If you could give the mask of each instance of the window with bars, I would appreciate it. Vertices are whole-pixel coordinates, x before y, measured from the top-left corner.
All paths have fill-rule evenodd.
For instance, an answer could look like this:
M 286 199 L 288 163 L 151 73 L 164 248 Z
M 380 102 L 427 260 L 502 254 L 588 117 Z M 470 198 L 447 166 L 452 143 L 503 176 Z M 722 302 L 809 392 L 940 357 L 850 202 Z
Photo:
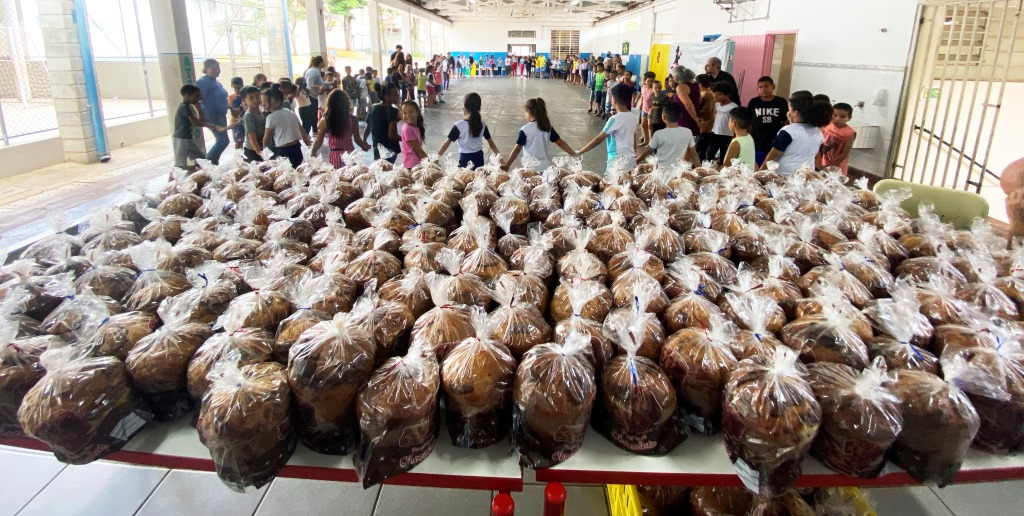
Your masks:
M 579 55 L 580 30 L 551 30 L 550 55 L 554 57 L 563 58 L 568 55 Z
M 508 30 L 508 38 L 526 38 L 531 39 L 536 38 L 536 31 L 530 30 Z
M 990 13 L 987 8 L 971 5 L 950 5 L 945 8 L 945 17 L 940 36 L 939 59 L 944 64 L 979 65 L 982 61 Z

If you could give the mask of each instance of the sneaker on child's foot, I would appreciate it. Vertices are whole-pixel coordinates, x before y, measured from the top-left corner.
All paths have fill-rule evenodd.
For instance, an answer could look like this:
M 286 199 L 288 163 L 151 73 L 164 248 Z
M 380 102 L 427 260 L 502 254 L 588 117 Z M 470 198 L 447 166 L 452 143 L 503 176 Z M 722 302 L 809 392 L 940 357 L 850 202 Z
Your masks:
M 593 109 L 592 108 L 588 110 L 588 113 L 593 113 Z

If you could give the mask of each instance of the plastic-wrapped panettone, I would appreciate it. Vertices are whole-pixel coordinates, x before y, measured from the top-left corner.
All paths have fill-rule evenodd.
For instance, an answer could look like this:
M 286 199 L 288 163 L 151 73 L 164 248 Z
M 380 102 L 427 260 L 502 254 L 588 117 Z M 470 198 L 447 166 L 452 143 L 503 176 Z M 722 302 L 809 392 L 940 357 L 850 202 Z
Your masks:
M 238 328 L 249 328 L 276 329 L 279 323 L 291 313 L 291 307 L 287 298 L 281 293 L 268 288 L 276 278 L 280 270 L 270 267 L 254 267 L 244 271 L 245 281 L 253 287 L 253 291 L 240 295 L 230 302 L 221 319 L 226 320 L 231 319 L 239 321 Z
M 613 256 L 608 263 L 608 270 L 610 278 L 614 282 L 621 276 L 631 271 L 637 271 L 645 273 L 660 282 L 665 278 L 666 272 L 664 263 L 658 258 L 644 250 L 645 244 L 641 241 L 626 247 L 624 251 Z
M 390 279 L 379 287 L 379 292 L 381 299 L 399 303 L 407 307 L 416 319 L 433 306 L 428 285 L 425 280 L 425 273 L 420 269 L 407 269 L 403 275 Z
M 492 249 L 491 239 L 488 226 L 476 225 L 473 230 L 477 243 L 477 248 L 466 254 L 459 269 L 459 273 L 473 274 L 485 282 L 491 282 L 499 275 L 508 270 L 508 265 L 500 255 Z
M 213 334 L 209 324 L 190 322 L 189 317 L 189 300 L 175 296 L 162 302 L 157 312 L 164 325 L 142 338 L 126 354 L 125 365 L 134 385 L 150 405 L 157 420 L 168 421 L 186 413 L 194 407 L 193 399 L 187 391 L 187 373 L 190 362 L 198 349 Z
M 681 291 L 672 301 L 661 316 L 666 328 L 670 332 L 675 332 L 684 328 L 706 328 L 711 326 L 712 321 L 723 316 L 719 308 L 708 296 L 715 290 L 707 288 L 707 284 L 717 288 L 717 283 L 709 279 L 703 278 L 698 269 L 691 267 L 681 267 L 674 263 L 669 274 L 679 286 Z
M 720 429 L 723 390 L 731 372 L 737 367 L 738 362 L 730 347 L 731 336 L 726 331 L 724 323 L 718 323 L 707 329 L 685 328 L 671 335 L 661 350 L 660 363 L 665 372 L 672 381 L 679 395 L 679 404 L 686 416 L 686 422 L 697 432 L 710 436 Z
M 636 356 L 642 342 L 638 338 L 643 330 L 635 325 L 628 327 L 621 327 L 607 335 L 626 353 L 609 361 L 600 376 L 601 396 L 595 408 L 593 421 L 595 428 L 621 448 L 640 455 L 665 455 L 687 438 L 686 425 L 678 413 L 676 392 L 669 378 L 655 360 Z
M 604 322 L 604 330 L 606 335 L 610 332 L 617 332 L 619 328 L 630 326 L 636 331 L 635 337 L 640 346 L 636 354 L 643 357 L 656 361 L 660 355 L 666 336 L 664 328 L 656 314 L 650 312 L 648 307 L 658 294 L 656 283 L 638 284 L 634 291 L 634 301 L 631 306 L 612 310 Z M 618 348 L 619 353 L 625 353 L 624 349 Z
M 806 295 L 810 295 L 810 287 L 817 283 L 821 283 L 829 289 L 841 292 L 849 302 L 858 308 L 862 308 L 868 303 L 874 299 L 874 295 L 861 281 L 845 268 L 846 258 L 841 258 L 832 254 L 826 254 L 825 258 L 829 261 L 829 265 L 817 267 L 802 276 L 798 283 Z M 888 285 L 883 285 L 882 291 L 887 292 Z M 853 257 L 849 257 L 850 262 L 855 261 Z
M 604 334 L 602 323 L 611 304 L 610 297 L 606 287 L 596 282 L 586 281 L 560 286 L 568 299 L 571 311 L 568 317 L 559 321 L 556 325 L 554 331 L 554 338 L 556 343 L 563 344 L 568 336 L 574 334 L 584 335 L 590 338 L 591 349 L 584 353 L 596 373 L 600 373 L 607 361 L 615 354 L 615 350 L 610 340 Z M 595 301 L 603 310 L 594 311 L 587 307 L 593 307 Z M 601 318 L 594 318 L 583 314 L 601 315 Z M 602 301 L 600 297 L 607 297 L 607 301 Z
M 77 255 L 81 252 L 82 242 L 78 237 L 64 232 L 69 225 L 65 219 L 63 213 L 56 213 L 46 219 L 48 230 L 52 233 L 38 240 L 24 249 L 19 258 L 25 260 L 32 260 L 42 265 L 49 266 L 56 265 L 61 257 Z
M 831 363 L 816 363 L 808 366 L 808 380 L 822 409 L 823 418 L 820 431 L 810 452 L 832 470 L 848 475 L 869 478 L 877 476 L 885 464 L 887 452 L 902 428 L 903 418 L 900 400 L 892 392 L 893 378 L 887 375 L 882 359 L 877 359 L 872 366 L 859 373 L 848 366 Z
M 916 290 L 916 294 L 920 307 L 920 313 L 926 317 L 933 326 L 952 324 L 962 324 L 963 320 L 961 316 L 967 309 L 967 303 L 955 298 L 955 283 L 941 276 L 931 276 L 926 282 L 919 284 Z
M 171 271 L 158 269 L 160 259 L 174 252 L 169 243 L 163 242 L 144 242 L 127 250 L 136 266 L 140 271 L 132 287 L 125 295 L 124 302 L 125 308 L 132 311 L 140 311 L 155 312 L 161 301 L 168 297 L 175 296 L 188 290 L 191 286 L 187 278 L 181 274 Z
M 732 316 L 737 320 L 743 329 L 739 329 L 733 334 L 729 345 L 737 359 L 741 360 L 759 354 L 767 356 L 773 355 L 776 347 L 783 344 L 774 334 L 767 329 L 767 325 L 777 305 L 774 300 L 768 297 L 759 295 L 741 295 L 734 298 L 731 303 Z
M 134 232 L 134 224 L 123 220 L 120 211 L 116 208 L 111 209 L 101 209 L 93 213 L 89 217 L 87 229 L 81 232 L 80 237 L 84 243 L 81 248 L 82 253 L 86 253 L 92 250 L 96 250 L 101 252 L 126 249 L 142 242 L 142 238 Z
M 596 321 L 603 321 L 611 309 L 613 300 L 610 290 L 602 283 L 595 281 L 577 281 L 575 282 L 560 282 L 556 288 L 551 302 L 550 315 L 556 321 L 560 321 L 575 315 Z M 570 294 L 571 290 L 579 285 L 590 285 L 586 290 L 588 294 L 582 306 L 576 306 Z
M 980 427 L 979 416 L 965 394 L 957 387 L 928 372 L 910 370 L 895 371 L 896 383 L 893 389 L 901 403 L 904 419 L 904 425 L 889 453 L 889 458 L 919 482 L 933 482 L 942 487 L 952 482 L 959 470 L 965 454 Z
M 753 494 L 747 489 L 740 487 L 695 487 L 690 494 L 690 509 L 694 516 L 731 516 L 746 515 L 753 504 Z
M 228 487 L 240 492 L 250 486 L 258 488 L 272 481 L 276 474 L 288 461 L 296 445 L 296 435 L 291 416 L 291 394 L 284 367 L 274 361 L 238 366 L 233 360 L 236 356 L 229 353 L 211 373 L 212 380 L 210 388 L 203 397 L 197 427 L 201 441 L 209 450 L 220 478 Z
M 665 262 L 671 262 L 683 255 L 685 250 L 684 243 L 682 237 L 668 226 L 669 216 L 668 207 L 661 203 L 656 203 L 644 213 L 645 223 L 636 228 L 635 233 L 638 241 L 641 240 L 647 243 L 646 250 Z
M 233 361 L 241 366 L 273 360 L 274 335 L 263 329 L 243 327 L 239 318 L 226 316 L 217 323 L 222 325 L 224 331 L 212 335 L 202 344 L 190 360 L 187 371 L 187 389 L 194 399 L 201 399 L 209 385 L 209 374 L 217 363 L 229 353 L 235 351 L 239 356 Z
M 879 334 L 867 342 L 869 353 L 872 358 L 882 357 L 889 369 L 917 369 L 938 375 L 939 367 L 938 358 L 928 350 L 932 347 L 933 328 L 926 317 L 920 313 L 920 307 L 916 295 L 915 288 L 911 283 L 901 280 L 892 290 L 892 298 L 878 300 L 869 305 L 864 311 Z
M 761 495 L 771 496 L 792 485 L 800 476 L 802 462 L 809 450 L 820 425 L 822 416 L 821 409 L 805 379 L 805 369 L 798 361 L 798 354 L 784 347 L 779 347 L 772 358 L 757 356 L 741 361 L 731 375 L 724 391 L 722 429 L 728 454 L 739 470 L 748 472 Z
M 747 514 L 749 516 L 814 516 L 817 514 L 815 509 L 795 490 L 788 490 L 774 497 L 755 496 L 752 504 Z
M 643 290 L 647 296 L 646 311 L 657 314 L 663 312 L 669 304 L 669 298 L 660 285 L 659 281 L 640 269 L 631 269 L 614 281 L 611 288 L 614 306 L 618 308 L 627 308 L 635 305 L 637 290 Z
M 346 454 L 355 446 L 357 426 L 355 411 L 356 396 L 373 371 L 375 360 L 376 346 L 365 328 L 349 314 L 341 313 L 306 330 L 290 349 L 287 372 L 288 382 L 296 398 L 300 423 L 299 429 L 300 441 L 318 453 Z
M 489 337 L 505 345 L 516 359 L 520 359 L 531 347 L 551 341 L 552 329 L 536 306 L 522 300 L 523 292 L 516 283 L 507 280 L 496 282 L 492 295 L 500 306 L 489 317 Z
M 512 393 L 517 363 L 507 347 L 497 340 L 488 337 L 492 332 L 486 313 L 476 307 L 471 315 L 476 336 L 465 339 L 448 354 L 441 367 L 441 379 L 446 401 L 446 420 L 449 433 L 455 446 L 471 448 L 486 447 L 503 439 L 511 429 L 511 413 Z
M 206 323 L 212 323 L 227 310 L 230 303 L 239 293 L 239 288 L 228 276 L 226 265 L 215 261 L 208 261 L 195 268 L 188 271 L 187 276 L 193 287 L 189 291 L 174 297 L 187 299 L 188 318 L 193 322 Z
M 589 243 L 587 248 L 600 259 L 606 263 L 614 256 L 626 250 L 634 241 L 633 235 L 624 226 L 626 221 L 620 212 L 610 211 L 611 221 L 609 224 L 595 229 L 594 236 Z
M 440 388 L 439 364 L 431 349 L 413 345 L 406 356 L 390 358 L 374 372 L 358 396 L 357 407 L 361 437 L 358 451 L 353 458 L 357 473 L 364 487 L 368 487 L 410 470 L 429 456 L 435 446 L 439 431 L 438 410 L 438 395 Z
M 594 254 L 588 251 L 587 247 L 593 236 L 593 229 L 576 229 L 571 232 L 574 249 L 561 258 L 557 263 L 558 270 L 561 281 L 593 280 L 603 282 L 607 280 L 607 269 L 604 263 Z
M 375 279 L 365 285 L 363 296 L 357 300 L 352 310 L 353 322 L 365 328 L 375 345 L 378 363 L 391 356 L 404 354 L 409 331 L 415 322 L 415 318 L 407 306 L 399 302 L 382 299 L 376 289 Z
M 451 302 L 448 292 L 451 278 L 433 273 L 428 273 L 425 278 L 429 287 L 434 306 L 417 319 L 413 326 L 410 338 L 411 347 L 420 347 L 433 350 L 437 356 L 442 361 L 450 350 L 463 340 L 474 335 L 474 330 L 471 323 L 470 316 L 471 310 L 470 306 Z
M 64 343 L 58 336 L 42 336 L 23 338 L 16 338 L 18 331 L 17 324 L 0 326 L 0 437 L 21 437 L 23 433 L 17 417 L 17 412 L 22 400 L 31 387 L 47 373 L 40 361 L 41 354 L 51 347 L 58 347 Z
M 970 283 L 956 289 L 955 294 L 957 299 L 976 305 L 989 314 L 1009 320 L 1017 320 L 1021 316 L 1017 304 L 998 287 L 995 282 L 997 276 L 996 265 L 993 259 L 985 253 L 974 253 L 969 256 L 969 260 L 977 276 L 978 281 Z
M 552 243 L 550 235 L 542 232 L 539 226 L 531 225 L 528 231 L 529 239 L 529 245 L 521 247 L 512 253 L 509 262 L 509 268 L 517 270 L 525 270 L 529 267 L 532 272 L 543 278 L 549 278 L 553 274 L 555 267 L 555 260 L 551 253 Z
M 132 349 L 144 338 L 152 334 L 163 318 L 158 318 L 156 314 L 144 312 L 127 312 L 111 315 L 99 324 L 98 330 L 92 337 L 89 344 L 93 346 L 96 354 L 102 356 L 114 356 L 121 360 L 125 360 Z
M 295 311 L 277 325 L 276 329 L 274 349 L 274 357 L 279 363 L 287 364 L 290 348 L 306 330 L 320 323 L 331 319 L 332 314 L 315 308 L 316 302 L 327 296 L 332 288 L 330 278 L 326 276 L 319 276 L 312 272 L 307 272 L 285 293 Z
M 26 435 L 44 441 L 60 461 L 72 464 L 86 464 L 118 450 L 140 431 L 152 415 L 132 388 L 124 363 L 113 357 L 83 357 L 81 350 L 71 346 L 46 350 L 39 359 L 47 373 L 25 394 L 18 412 L 18 419 Z
M 839 293 L 832 292 L 832 297 L 818 297 L 822 312 L 802 317 L 786 325 L 780 333 L 780 338 L 785 345 L 799 353 L 801 360 L 806 363 L 821 362 L 833 362 L 846 364 L 858 370 L 864 369 L 868 364 L 868 352 L 865 344 L 855 328 L 857 312 L 851 305 L 846 304 L 845 298 Z
M 516 373 L 513 395 L 513 420 L 512 443 L 520 458 L 520 464 L 534 469 L 550 467 L 568 459 L 582 446 L 597 391 L 593 368 L 584 355 L 590 348 L 590 339 L 582 335 L 570 334 L 563 345 L 550 343 L 535 347 L 527 352 Z
M 98 329 L 108 317 L 122 312 L 122 306 L 111 298 L 104 296 L 97 296 L 87 288 L 80 294 L 75 295 L 75 290 L 70 280 L 70 273 L 52 278 L 47 288 L 47 293 L 64 298 L 63 302 L 41 321 L 39 328 L 40 332 L 55 335 L 64 335 L 81 331 L 87 329 Z
M 438 263 L 447 273 L 447 296 L 452 303 L 473 306 L 479 306 L 486 309 L 491 303 L 491 297 L 487 284 L 483 278 L 471 272 L 464 272 L 462 268 L 465 261 L 465 254 L 452 248 L 444 248 L 439 251 L 436 258 Z

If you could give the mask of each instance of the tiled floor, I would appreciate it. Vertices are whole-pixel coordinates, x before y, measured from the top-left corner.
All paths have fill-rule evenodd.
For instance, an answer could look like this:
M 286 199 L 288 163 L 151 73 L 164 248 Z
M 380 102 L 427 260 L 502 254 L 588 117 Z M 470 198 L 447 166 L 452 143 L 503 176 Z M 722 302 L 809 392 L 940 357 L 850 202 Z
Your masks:
M 239 494 L 228 489 L 211 473 L 159 469 L 104 462 L 83 466 L 64 466 L 48 454 L 0 447 L 0 516 L 17 514 L 117 516 L 135 514 L 200 516 L 341 514 L 366 516 L 417 515 L 487 515 L 493 493 L 450 489 L 434 489 L 388 486 L 366 490 L 355 484 L 279 478 L 261 489 Z M 86 165 L 64 164 L 20 176 L 0 180 L 0 249 L 45 231 L 44 215 L 61 210 L 72 220 L 84 216 L 91 208 L 118 200 L 131 185 L 156 185 L 164 179 L 171 163 L 167 137 L 113 152 L 113 160 L 106 164 Z M 521 107 L 528 97 L 545 97 L 553 124 L 572 147 L 580 148 L 601 128 L 601 122 L 585 114 L 586 90 L 556 81 L 476 79 L 455 83 L 443 107 L 426 109 L 427 150 L 436 150 L 453 122 L 462 117 L 461 96 L 473 90 L 483 95 L 483 115 L 500 149 L 506 153 L 512 149 L 519 127 L 524 123 Z M 1024 514 L 1024 481 L 972 485 L 952 486 L 941 489 L 918 487 L 868 490 L 868 495 L 882 516 L 976 516 Z M 608 509 L 602 486 L 568 485 L 567 516 L 606 516 Z M 526 490 L 514 494 L 518 515 L 538 515 L 542 502 L 543 485 L 536 482 L 532 471 L 525 471 Z M 603 168 L 603 152 L 598 148 L 586 157 L 584 165 L 593 171 Z

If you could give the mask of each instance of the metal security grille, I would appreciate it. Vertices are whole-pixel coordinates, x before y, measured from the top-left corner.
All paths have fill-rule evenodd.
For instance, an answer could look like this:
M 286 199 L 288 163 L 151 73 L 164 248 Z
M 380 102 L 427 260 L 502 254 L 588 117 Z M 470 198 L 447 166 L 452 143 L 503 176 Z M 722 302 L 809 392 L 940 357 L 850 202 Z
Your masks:
M 57 118 L 52 97 L 48 66 L 45 56 L 42 34 L 34 0 L 9 0 L 0 2 L 0 143 L 7 145 L 17 142 L 16 138 L 56 130 Z
M 982 192 L 983 188 L 998 185 L 999 176 L 990 166 L 1000 115 L 1006 108 L 1007 93 L 1024 81 L 1024 30 L 1020 22 L 1023 0 L 951 1 L 924 0 L 919 8 L 919 24 L 911 69 L 906 79 L 895 141 L 892 148 L 893 176 L 911 182 Z
M 580 30 L 551 30 L 551 36 L 550 55 L 554 57 L 563 58 L 568 55 L 579 55 Z

